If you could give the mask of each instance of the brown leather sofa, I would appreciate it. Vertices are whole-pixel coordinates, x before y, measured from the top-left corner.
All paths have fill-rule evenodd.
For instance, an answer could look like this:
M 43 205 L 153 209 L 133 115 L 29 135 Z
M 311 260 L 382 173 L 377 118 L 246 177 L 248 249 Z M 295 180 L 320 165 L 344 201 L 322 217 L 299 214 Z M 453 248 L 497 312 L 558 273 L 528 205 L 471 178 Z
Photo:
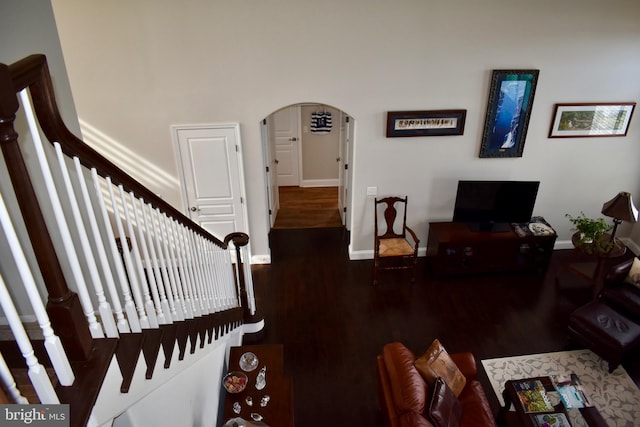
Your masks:
M 433 426 L 427 413 L 431 397 L 429 387 L 414 365 L 416 358 L 408 348 L 399 342 L 384 345 L 382 354 L 377 357 L 377 368 L 379 401 L 380 409 L 389 427 L 414 427 Z M 457 353 L 449 355 L 466 379 L 466 383 L 458 398 L 461 408 L 459 426 L 497 426 L 490 407 L 481 384 L 476 380 L 477 370 L 475 358 L 471 353 Z

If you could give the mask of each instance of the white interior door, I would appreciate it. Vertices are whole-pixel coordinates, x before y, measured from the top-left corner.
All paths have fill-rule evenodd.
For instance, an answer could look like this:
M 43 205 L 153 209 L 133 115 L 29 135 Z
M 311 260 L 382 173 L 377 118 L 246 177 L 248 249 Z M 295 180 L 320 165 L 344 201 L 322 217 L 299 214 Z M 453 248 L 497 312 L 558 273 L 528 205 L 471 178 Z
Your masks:
M 277 181 L 279 186 L 298 186 L 300 182 L 300 167 L 299 163 L 300 151 L 299 143 L 300 139 L 300 111 L 299 106 L 290 106 L 276 112 L 270 116 L 271 123 L 270 124 L 275 140 L 275 155 L 277 166 Z
M 222 241 L 227 234 L 236 231 L 247 232 L 246 210 L 244 206 L 244 185 L 239 128 L 238 124 L 229 125 L 181 126 L 172 127 L 181 171 L 185 204 L 189 217 Z

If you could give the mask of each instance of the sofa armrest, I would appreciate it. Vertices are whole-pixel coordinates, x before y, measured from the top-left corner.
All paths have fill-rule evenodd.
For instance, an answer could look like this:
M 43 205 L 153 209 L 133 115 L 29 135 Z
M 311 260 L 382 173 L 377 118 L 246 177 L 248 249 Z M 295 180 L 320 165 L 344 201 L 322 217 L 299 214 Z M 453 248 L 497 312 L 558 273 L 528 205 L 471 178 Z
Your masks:
M 476 379 L 477 375 L 477 367 L 475 358 L 472 353 L 468 352 L 464 352 L 460 353 L 454 353 L 449 355 L 458 368 L 468 381 Z
M 378 354 L 377 359 L 378 394 L 378 402 L 379 408 L 388 426 L 394 427 L 399 425 L 398 416 L 395 409 L 393 399 L 388 371 L 387 370 L 382 356 Z
M 614 286 L 624 281 L 630 270 L 632 265 L 635 258 L 630 258 L 632 259 L 627 260 L 612 267 L 607 273 L 604 280 L 604 286 Z

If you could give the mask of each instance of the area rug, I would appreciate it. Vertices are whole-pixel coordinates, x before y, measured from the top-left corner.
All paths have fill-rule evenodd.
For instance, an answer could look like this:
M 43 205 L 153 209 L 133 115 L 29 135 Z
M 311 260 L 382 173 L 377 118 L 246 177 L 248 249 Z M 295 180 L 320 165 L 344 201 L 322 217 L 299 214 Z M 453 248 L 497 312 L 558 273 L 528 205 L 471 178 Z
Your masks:
M 606 362 L 589 350 L 576 350 L 570 351 L 528 355 L 482 360 L 482 364 L 487 374 L 494 391 L 500 402 L 503 406 L 502 393 L 506 380 L 551 375 L 568 375 L 572 373 L 577 374 L 584 387 L 585 391 L 610 427 L 632 427 L 640 425 L 640 391 L 623 367 L 618 367 L 613 373 L 609 374 Z

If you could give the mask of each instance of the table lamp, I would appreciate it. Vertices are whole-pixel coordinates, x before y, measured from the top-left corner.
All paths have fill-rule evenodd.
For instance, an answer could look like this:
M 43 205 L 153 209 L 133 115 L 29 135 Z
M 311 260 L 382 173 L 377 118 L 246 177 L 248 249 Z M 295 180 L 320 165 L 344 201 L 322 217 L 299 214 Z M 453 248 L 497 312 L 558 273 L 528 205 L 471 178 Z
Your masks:
M 618 226 L 622 221 L 635 222 L 638 220 L 638 210 L 633 203 L 631 195 L 629 192 L 619 192 L 614 198 L 604 203 L 601 213 L 606 216 L 613 218 L 614 226 L 611 236 L 611 241 L 613 241 Z

